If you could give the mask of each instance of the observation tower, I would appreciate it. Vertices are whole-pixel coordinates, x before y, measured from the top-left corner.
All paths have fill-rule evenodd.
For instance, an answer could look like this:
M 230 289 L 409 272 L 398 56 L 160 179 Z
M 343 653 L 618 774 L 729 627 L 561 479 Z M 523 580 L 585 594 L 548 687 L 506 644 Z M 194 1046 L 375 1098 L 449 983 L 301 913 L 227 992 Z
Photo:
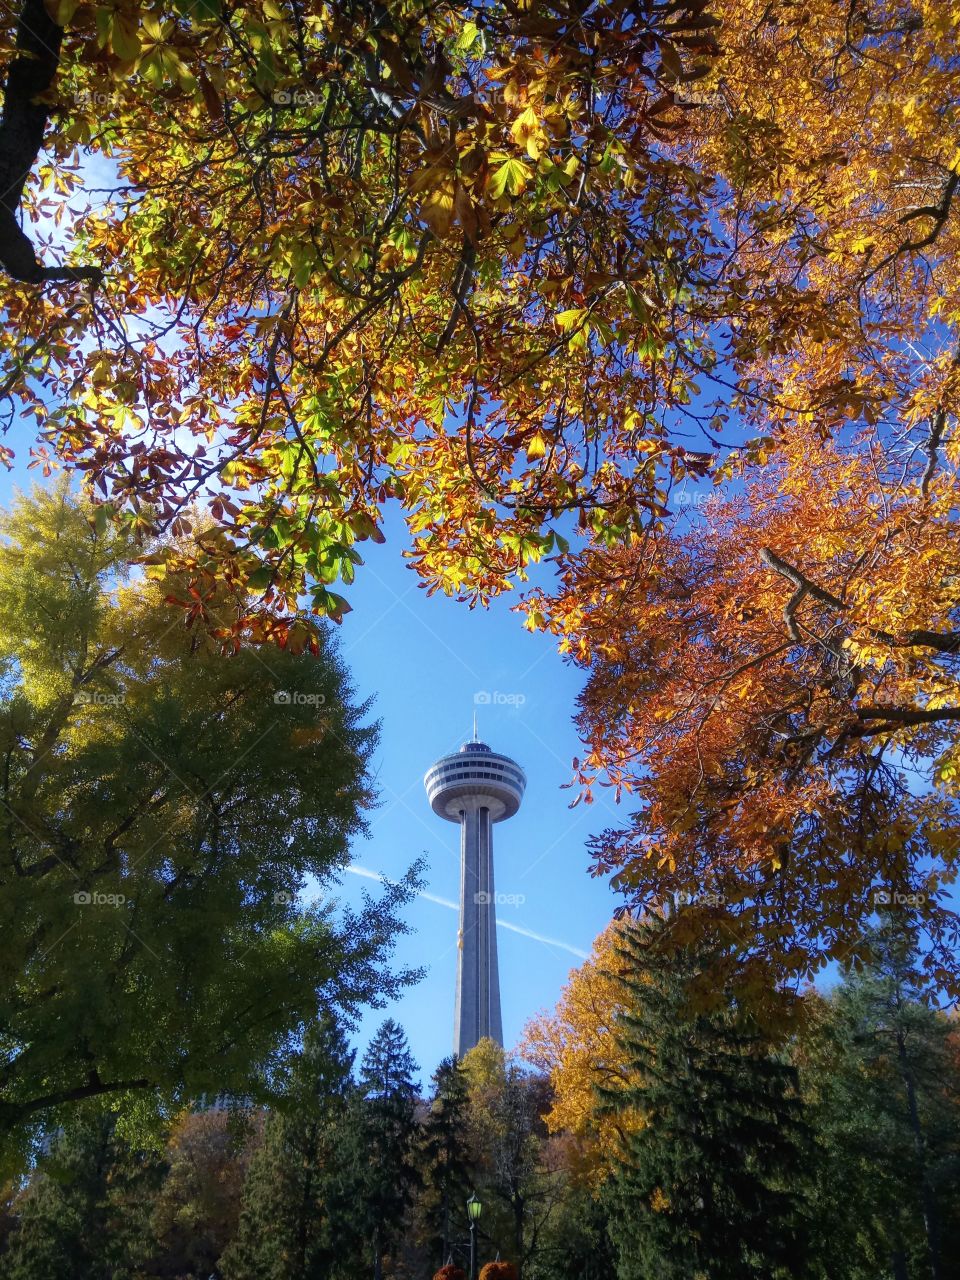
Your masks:
M 454 1051 L 459 1059 L 484 1036 L 503 1044 L 497 953 L 492 824 L 510 818 L 518 811 L 526 783 L 524 772 L 514 761 L 477 740 L 475 725 L 473 738 L 456 753 L 442 757 L 425 775 L 424 782 L 431 808 L 440 817 L 460 824 L 461 840 L 460 914 L 455 1012 Z

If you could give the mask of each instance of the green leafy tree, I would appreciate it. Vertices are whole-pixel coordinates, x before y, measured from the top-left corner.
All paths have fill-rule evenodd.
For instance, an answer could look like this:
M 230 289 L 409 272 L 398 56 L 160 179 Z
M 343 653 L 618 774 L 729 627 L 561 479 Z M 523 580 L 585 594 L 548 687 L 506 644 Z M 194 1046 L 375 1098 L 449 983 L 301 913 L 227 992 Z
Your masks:
M 342 1145 L 350 1117 L 353 1055 L 336 1020 L 327 1015 L 310 1028 L 290 1074 L 282 1102 L 266 1118 L 262 1144 L 252 1158 L 243 1191 L 243 1204 L 237 1236 L 223 1257 L 222 1268 L 227 1280 L 307 1280 L 311 1277 L 336 1275 L 350 1253 L 351 1222 L 344 1220 L 340 1166 L 344 1155 Z
M 214 639 L 172 622 L 152 584 L 129 575 L 130 547 L 62 487 L 20 498 L 0 522 L 0 926 L 5 940 L 0 962 L 0 1148 L 21 1159 L 37 1122 L 59 1123 L 73 1103 L 106 1094 L 130 1112 L 137 1096 L 144 1114 L 201 1094 L 265 1097 L 297 1031 L 324 1003 L 352 1011 L 395 994 L 402 981 L 383 965 L 413 879 L 337 919 L 328 903 L 303 907 L 297 894 L 310 875 L 327 885 L 344 865 L 370 795 L 367 765 L 377 734 L 353 700 L 346 674 L 326 633 L 312 655 L 240 645 L 226 659 Z
M 527 1271 L 532 1280 L 616 1280 L 617 1274 L 614 1253 L 609 1235 L 607 1203 L 597 1192 L 571 1176 L 569 1170 L 562 1168 L 557 1175 L 562 1181 L 556 1211 L 546 1226 L 539 1250 Z
M 607 1189 L 610 1233 L 616 1249 L 619 1280 L 741 1280 L 803 1275 L 806 1248 L 801 1196 L 808 1138 L 793 1067 L 772 1051 L 747 1014 L 721 991 L 705 992 L 704 985 L 718 972 L 716 947 L 679 947 L 677 962 L 666 969 L 648 951 L 662 929 L 677 925 L 655 917 L 624 932 L 619 949 L 625 1006 L 616 1031 L 630 1074 L 630 1086 L 606 1094 L 606 1104 L 620 1111 L 640 1109 L 646 1124 L 626 1134 Z
M 488 1188 L 504 1210 L 508 1224 L 504 1251 L 513 1261 L 519 1276 L 523 1276 L 540 1249 L 542 1233 L 556 1206 L 562 1187 L 551 1166 L 544 1116 L 550 1105 L 550 1091 L 547 1079 L 529 1073 L 511 1061 L 506 1067 L 502 1088 L 493 1095 L 490 1114 L 489 1155 L 491 1173 Z

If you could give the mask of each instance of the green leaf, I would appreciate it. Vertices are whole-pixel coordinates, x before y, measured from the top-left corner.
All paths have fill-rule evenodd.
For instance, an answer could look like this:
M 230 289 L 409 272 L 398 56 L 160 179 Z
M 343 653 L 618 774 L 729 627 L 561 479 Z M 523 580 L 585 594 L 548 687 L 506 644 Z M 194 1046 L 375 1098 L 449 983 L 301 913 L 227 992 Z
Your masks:
M 492 198 L 499 199 L 505 194 L 516 196 L 522 194 L 531 175 L 530 167 L 519 159 L 512 158 L 505 161 L 491 176 L 489 184 L 489 191 Z
M 476 41 L 482 35 L 476 23 L 469 21 L 464 26 L 456 40 L 454 46 L 457 52 L 465 54 L 469 51 Z

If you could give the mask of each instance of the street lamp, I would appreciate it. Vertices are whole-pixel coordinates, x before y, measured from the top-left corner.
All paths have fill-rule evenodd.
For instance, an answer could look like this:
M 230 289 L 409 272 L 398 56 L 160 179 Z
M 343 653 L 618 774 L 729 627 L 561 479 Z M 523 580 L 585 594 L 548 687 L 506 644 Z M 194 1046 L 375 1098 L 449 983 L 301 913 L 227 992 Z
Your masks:
M 476 1280 L 476 1227 L 481 1215 L 482 1205 L 475 1194 L 471 1194 L 466 1204 L 470 1230 L 470 1280 Z

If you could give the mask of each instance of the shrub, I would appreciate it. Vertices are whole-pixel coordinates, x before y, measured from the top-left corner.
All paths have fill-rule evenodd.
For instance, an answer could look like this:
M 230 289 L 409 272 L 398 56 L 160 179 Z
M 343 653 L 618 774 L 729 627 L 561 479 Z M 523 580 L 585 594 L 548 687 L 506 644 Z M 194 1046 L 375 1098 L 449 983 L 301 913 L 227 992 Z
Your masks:
M 466 1280 L 466 1274 L 463 1269 L 452 1263 L 449 1263 L 440 1268 L 433 1276 L 433 1280 Z
M 517 1280 L 517 1271 L 515 1265 L 509 1262 L 496 1261 L 485 1264 L 480 1272 L 479 1280 Z

